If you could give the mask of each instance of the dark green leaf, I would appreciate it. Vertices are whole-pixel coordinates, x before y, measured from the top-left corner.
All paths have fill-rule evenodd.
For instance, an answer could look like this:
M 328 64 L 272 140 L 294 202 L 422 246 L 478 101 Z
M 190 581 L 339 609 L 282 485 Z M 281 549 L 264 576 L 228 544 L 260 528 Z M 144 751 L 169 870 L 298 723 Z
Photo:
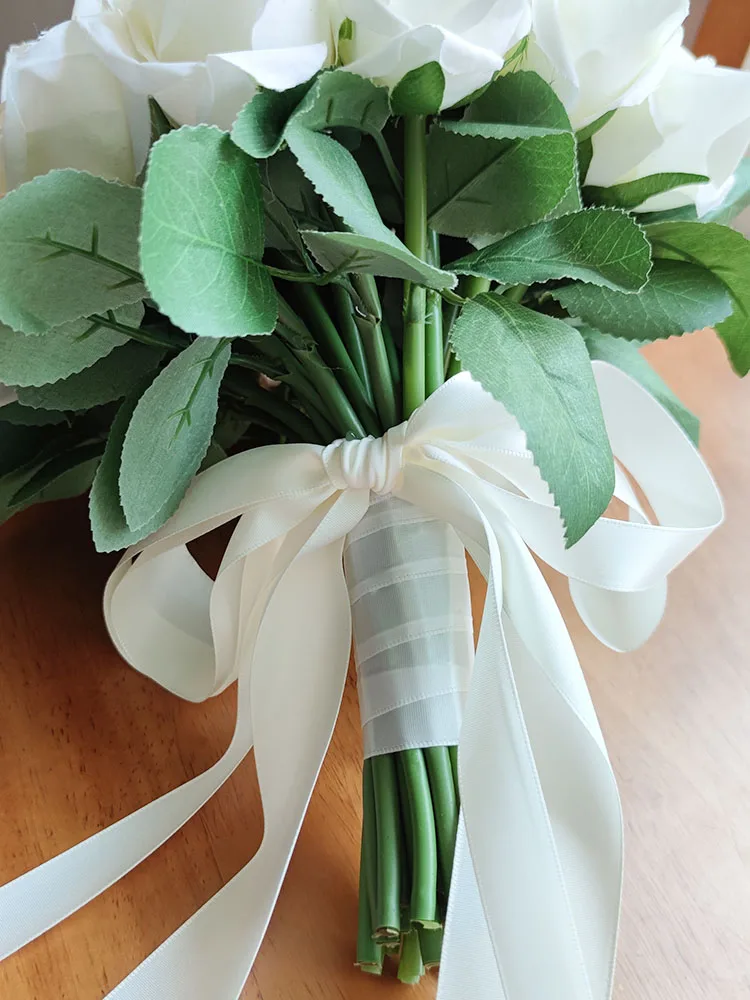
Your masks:
M 21 508 L 32 503 L 64 498 L 79 495 L 89 488 L 93 480 L 96 468 L 106 445 L 101 441 L 94 441 L 79 445 L 58 455 L 41 465 L 18 489 L 9 500 L 10 506 Z
M 0 426 L 0 478 L 32 462 L 45 446 L 49 433 L 43 427 L 19 425 L 2 422 Z
M 635 213 L 640 224 L 647 225 L 660 222 L 673 221 L 697 221 L 698 218 L 696 209 L 694 205 L 688 205 L 675 208 L 654 212 Z
M 626 291 L 637 291 L 645 285 L 651 266 L 650 246 L 642 229 L 626 213 L 611 209 L 590 209 L 540 223 L 519 231 L 451 265 L 456 273 L 483 276 L 505 284 L 532 284 L 566 277 Z
M 583 196 L 586 204 L 614 207 L 630 210 L 635 209 L 654 196 L 687 185 L 707 183 L 710 179 L 704 175 L 672 172 L 654 174 L 632 181 L 606 187 L 588 186 L 583 187 Z
M 230 357 L 231 341 L 200 338 L 170 362 L 139 400 L 126 434 L 122 452 L 119 485 L 122 506 L 128 527 L 136 530 L 151 524 L 161 511 L 170 516 L 176 509 L 208 450 L 216 420 L 219 388 Z
M 72 170 L 58 170 L 39 177 L 0 199 L 0 322 L 29 334 L 43 334 L 67 322 L 142 300 L 147 294 L 138 272 L 138 231 L 141 203 L 141 190 Z
M 735 173 L 733 185 L 727 196 L 721 205 L 701 217 L 701 222 L 711 222 L 728 225 L 746 208 L 750 205 L 750 157 L 746 157 L 740 163 Z
M 277 315 L 277 298 L 272 281 L 260 260 L 264 250 L 264 208 L 258 169 L 255 162 L 218 129 L 202 126 L 195 128 L 183 128 L 164 137 L 153 147 L 144 194 L 142 234 L 142 267 L 151 295 L 173 322 L 185 331 L 211 337 L 258 335 L 274 331 Z
M 116 349 L 87 369 L 60 381 L 40 387 L 22 388 L 18 390 L 19 401 L 24 405 L 49 410 L 82 411 L 123 398 L 146 374 L 155 370 L 166 352 L 136 343 L 130 342 Z
M 53 329 L 44 335 L 27 336 L 0 325 L 0 381 L 13 386 L 40 386 L 59 381 L 86 369 L 128 341 L 127 335 L 106 329 L 90 318 L 82 318 Z M 139 326 L 144 314 L 142 302 L 116 309 L 114 316 L 117 321 L 135 327 Z
M 322 268 L 329 271 L 339 268 L 347 272 L 360 272 L 412 281 L 425 286 L 438 289 L 452 288 L 456 283 L 455 277 L 450 273 L 431 266 L 403 248 L 385 244 L 379 240 L 353 233 L 323 233 L 303 231 L 302 235 L 307 245 Z
M 471 374 L 517 418 L 527 437 L 528 446 L 561 511 L 569 546 L 579 540 L 606 509 L 614 490 L 614 463 L 588 355 L 579 332 L 568 324 L 491 294 L 484 294 L 466 304 L 450 335 L 458 359 Z
M 49 411 L 31 408 L 16 401 L 0 407 L 0 422 L 25 427 L 54 426 L 68 422 L 68 416 L 62 412 Z
M 649 226 L 647 232 L 652 241 L 654 256 L 692 262 L 709 270 L 723 283 L 732 300 L 733 314 L 717 325 L 717 332 L 724 343 L 735 371 L 742 376 L 750 371 L 750 243 L 741 233 L 713 223 L 668 222 Z
M 552 294 L 569 313 L 607 333 L 630 340 L 642 342 L 676 336 L 714 325 L 729 316 L 732 310 L 731 298 L 722 282 L 707 269 L 682 261 L 656 260 L 647 285 L 636 295 L 580 284 L 569 285 L 555 290 Z
M 426 115 L 436 113 L 442 105 L 445 89 L 445 76 L 439 62 L 432 61 L 408 72 L 393 89 L 391 96 L 391 105 L 395 115 Z
M 489 122 L 543 127 L 571 131 L 570 121 L 562 103 L 551 86 L 536 73 L 528 70 L 497 77 L 467 108 L 464 121 Z
M 471 237 L 500 235 L 525 227 L 548 216 L 565 197 L 575 177 L 575 143 L 571 133 L 560 133 L 513 142 L 455 134 L 437 126 L 431 130 L 428 140 L 428 202 L 429 226 L 446 235 Z
M 584 327 L 579 329 L 584 339 L 592 360 L 601 360 L 618 367 L 637 381 L 669 411 L 697 447 L 699 443 L 700 421 L 691 411 L 687 409 L 652 367 L 640 352 L 636 344 L 603 333 L 590 327 Z

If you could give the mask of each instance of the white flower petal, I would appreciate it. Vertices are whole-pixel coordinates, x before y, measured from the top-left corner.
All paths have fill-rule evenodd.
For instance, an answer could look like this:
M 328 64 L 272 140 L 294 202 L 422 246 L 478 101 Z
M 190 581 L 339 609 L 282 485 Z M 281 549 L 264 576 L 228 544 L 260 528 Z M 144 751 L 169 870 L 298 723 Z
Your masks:
M 674 61 L 658 88 L 640 106 L 621 109 L 593 139 L 594 155 L 587 179 L 590 184 L 606 186 L 636 179 L 655 173 L 676 171 L 704 174 L 710 177 L 711 184 L 686 186 L 651 198 L 642 206 L 645 210 L 654 211 L 695 203 L 701 215 L 721 203 L 731 183 L 732 176 L 750 143 L 750 73 L 716 66 L 711 58 L 697 60 L 683 49 Z
M 574 127 L 579 128 L 615 108 L 637 104 L 644 100 L 663 76 L 682 40 L 682 24 L 689 10 L 689 0 L 540 0 L 533 0 L 533 23 L 534 41 L 527 56 L 527 68 L 534 69 L 551 82 L 569 112 Z
M 85 169 L 102 176 L 132 182 L 142 164 L 149 133 L 148 105 L 145 99 L 134 99 L 91 49 L 87 36 L 76 23 L 67 22 L 42 35 L 37 41 L 11 48 L 7 56 L 2 87 L 2 98 L 5 103 L 4 143 L 7 184 L 12 187 L 55 168 L 70 167 Z

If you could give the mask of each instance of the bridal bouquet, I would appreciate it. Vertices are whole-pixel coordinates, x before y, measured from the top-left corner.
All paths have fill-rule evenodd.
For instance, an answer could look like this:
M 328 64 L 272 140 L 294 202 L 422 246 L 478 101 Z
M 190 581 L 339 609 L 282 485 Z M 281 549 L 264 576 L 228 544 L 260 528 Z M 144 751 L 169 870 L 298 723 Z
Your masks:
M 622 826 L 616 786 L 575 652 L 530 550 L 567 575 L 582 619 L 606 644 L 624 651 L 647 639 L 664 611 L 667 574 L 722 521 L 721 499 L 697 452 L 698 422 L 649 366 L 638 346 L 714 325 L 739 376 L 750 369 L 750 243 L 726 225 L 750 200 L 750 77 L 694 57 L 681 45 L 688 0 L 432 0 L 77 0 L 72 20 L 7 54 L 1 163 L 8 192 L 0 201 L 0 378 L 12 395 L 0 411 L 0 517 L 40 502 L 90 492 L 91 531 L 99 551 L 126 550 L 104 596 L 112 640 L 131 664 L 181 696 L 198 702 L 239 681 L 237 730 L 226 756 L 206 773 L 0 890 L 0 950 L 8 955 L 87 902 L 154 850 L 204 804 L 254 745 L 265 814 L 264 844 L 247 867 L 111 994 L 122 1000 L 233 1000 L 239 996 L 265 932 L 335 721 L 354 633 L 364 744 L 362 859 L 356 961 L 366 973 L 390 967 L 408 984 L 439 964 L 441 999 L 604 1000 L 610 996 L 621 884 Z M 191 540 L 229 520 L 237 523 L 216 580 L 206 577 L 186 548 Z M 474 650 L 465 557 L 468 550 L 490 582 L 479 642 Z M 626 520 L 605 515 L 614 496 L 626 506 Z

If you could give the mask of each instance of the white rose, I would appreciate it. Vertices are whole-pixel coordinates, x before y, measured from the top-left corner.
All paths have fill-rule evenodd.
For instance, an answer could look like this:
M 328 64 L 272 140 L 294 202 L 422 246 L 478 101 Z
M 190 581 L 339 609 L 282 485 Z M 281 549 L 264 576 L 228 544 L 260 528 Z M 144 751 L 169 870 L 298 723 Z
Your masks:
M 253 97 L 258 84 L 277 90 L 288 89 L 310 78 L 328 61 L 330 46 L 330 25 L 327 7 L 319 0 L 76 0 L 73 16 L 90 37 L 105 64 L 134 93 L 153 96 L 172 118 L 181 124 L 209 123 L 229 129 L 242 106 Z
M 607 111 L 641 103 L 656 86 L 682 43 L 682 24 L 689 11 L 689 0 L 533 0 L 533 42 L 529 48 L 525 68 L 534 69 L 550 82 L 565 105 L 575 129 L 591 123 Z
M 88 38 L 78 25 L 67 22 L 42 35 L 37 41 L 13 47 L 8 52 L 3 75 L 1 100 L 5 102 L 0 172 L 9 188 L 55 168 L 72 167 L 83 169 L 107 178 L 132 182 L 145 159 L 149 137 L 149 119 L 147 101 L 134 99 L 91 50 Z
M 443 107 L 448 107 L 489 82 L 496 71 L 503 67 L 505 55 L 528 33 L 530 24 L 530 0 L 338 0 L 339 24 L 345 17 L 353 21 L 353 37 L 346 47 L 347 69 L 391 87 L 400 81 L 406 73 L 431 61 L 438 61 L 447 79 Z
M 652 212 L 695 203 L 700 216 L 721 203 L 731 187 L 733 174 L 750 143 L 750 73 L 717 66 L 712 58 L 697 59 L 686 50 L 680 50 L 658 88 L 639 106 L 619 110 L 608 124 L 593 137 L 594 155 L 587 178 L 589 184 L 605 186 L 637 179 L 655 173 L 676 171 L 708 175 L 711 183 L 683 187 L 651 198 L 641 207 Z

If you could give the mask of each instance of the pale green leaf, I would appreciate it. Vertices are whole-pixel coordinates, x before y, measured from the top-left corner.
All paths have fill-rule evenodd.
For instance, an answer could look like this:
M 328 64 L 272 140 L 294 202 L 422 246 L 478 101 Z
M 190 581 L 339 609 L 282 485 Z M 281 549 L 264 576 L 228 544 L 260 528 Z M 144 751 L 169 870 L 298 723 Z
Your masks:
M 396 84 L 391 93 L 391 104 L 394 115 L 427 115 L 436 113 L 441 107 L 445 90 L 445 76 L 439 62 L 432 61 L 410 71 Z
M 154 381 L 139 400 L 128 428 L 122 450 L 119 484 L 122 507 L 128 527 L 137 530 L 150 524 L 160 512 L 173 513 L 204 458 L 210 444 L 217 415 L 219 388 L 231 354 L 231 341 L 199 338 L 171 362 Z
M 284 140 L 284 131 L 291 116 L 312 86 L 314 81 L 308 81 L 296 87 L 285 91 L 260 90 L 241 111 L 233 127 L 231 134 L 232 141 L 249 155 L 255 158 L 264 159 L 273 156 L 281 147 Z
M 732 187 L 722 204 L 715 209 L 700 217 L 702 222 L 711 222 L 728 225 L 743 211 L 750 205 L 750 157 L 746 157 L 740 163 L 735 173 Z
M 606 334 L 587 326 L 580 329 L 592 360 L 604 361 L 621 369 L 637 381 L 668 410 L 697 447 L 699 443 L 700 423 L 698 417 L 686 408 L 640 352 L 636 344 Z
M 735 371 L 742 376 L 750 371 L 750 243 L 741 233 L 714 223 L 669 222 L 649 226 L 647 231 L 652 243 L 654 256 L 693 262 L 709 270 L 723 283 L 732 299 L 733 313 L 717 325 L 717 331 L 725 346 Z
M 142 385 L 122 403 L 112 424 L 104 453 L 94 478 L 89 501 L 89 512 L 93 538 L 97 551 L 110 552 L 124 549 L 146 537 L 161 526 L 172 513 L 167 507 L 161 509 L 152 520 L 137 530 L 131 530 L 127 524 L 120 499 L 119 482 L 122 452 L 126 434 L 144 387 Z
M 653 174 L 636 180 L 606 187 L 588 185 L 583 188 L 584 203 L 589 204 L 633 210 L 652 197 L 686 185 L 702 184 L 710 181 L 707 176 L 698 174 L 670 172 Z
M 466 304 L 450 333 L 455 353 L 466 369 L 516 417 L 526 435 L 528 447 L 562 514 L 568 546 L 576 543 L 605 511 L 614 490 L 614 463 L 588 354 L 581 335 L 570 325 L 492 294 L 483 294 Z
M 142 300 L 147 294 L 139 275 L 138 238 L 141 204 L 141 190 L 72 170 L 58 170 L 39 177 L 0 199 L 0 322 L 29 334 L 43 334 L 67 322 Z
M 146 374 L 155 370 L 166 352 L 137 343 L 131 342 L 116 349 L 87 369 L 55 383 L 39 387 L 20 388 L 18 392 L 19 400 L 23 405 L 50 410 L 82 411 L 123 398 Z
M 341 269 L 347 272 L 361 272 L 411 281 L 431 288 L 442 289 L 452 288 L 456 283 L 455 275 L 431 266 L 403 248 L 385 244 L 376 239 L 354 233 L 326 233 L 302 231 L 301 235 L 320 266 L 327 271 Z
M 642 229 L 625 212 L 609 209 L 590 209 L 536 224 L 513 234 L 452 264 L 450 269 L 457 273 L 481 276 L 506 284 L 529 284 L 564 278 L 571 278 L 611 288 L 633 291 L 641 289 L 647 280 L 651 265 L 650 245 Z
M 152 296 L 173 322 L 185 331 L 211 337 L 256 335 L 272 333 L 277 319 L 277 294 L 266 269 L 260 262 L 264 250 L 263 201 L 258 169 L 254 161 L 235 145 L 227 134 L 215 128 L 202 126 L 195 128 L 183 128 L 164 137 L 153 147 L 144 193 L 142 233 L 142 270 Z
M 372 81 L 342 69 L 336 69 L 321 73 L 288 124 L 314 131 L 321 131 L 333 128 L 349 128 L 368 133 L 380 132 L 388 119 L 390 111 L 388 89 L 378 86 Z
M 555 290 L 552 294 L 571 316 L 578 317 L 606 333 L 634 341 L 644 342 L 680 335 L 714 325 L 731 314 L 732 302 L 727 290 L 719 279 L 708 270 L 686 262 L 656 259 L 648 283 L 638 294 L 631 294 L 580 284 L 568 285 Z
M 544 137 L 570 133 L 569 129 L 550 128 L 542 126 L 529 125 L 510 123 L 501 123 L 470 121 L 464 120 L 460 121 L 443 121 L 440 126 L 443 130 L 460 135 L 471 136 L 500 140 L 518 140 L 536 137 Z
M 62 380 L 89 367 L 129 340 L 126 335 L 102 327 L 95 318 L 82 318 L 53 329 L 43 335 L 29 336 L 12 331 L 9 327 L 0 326 L 0 381 L 13 386 L 41 386 Z M 114 312 L 115 321 L 136 327 L 140 325 L 144 312 L 142 303 L 122 307 Z

